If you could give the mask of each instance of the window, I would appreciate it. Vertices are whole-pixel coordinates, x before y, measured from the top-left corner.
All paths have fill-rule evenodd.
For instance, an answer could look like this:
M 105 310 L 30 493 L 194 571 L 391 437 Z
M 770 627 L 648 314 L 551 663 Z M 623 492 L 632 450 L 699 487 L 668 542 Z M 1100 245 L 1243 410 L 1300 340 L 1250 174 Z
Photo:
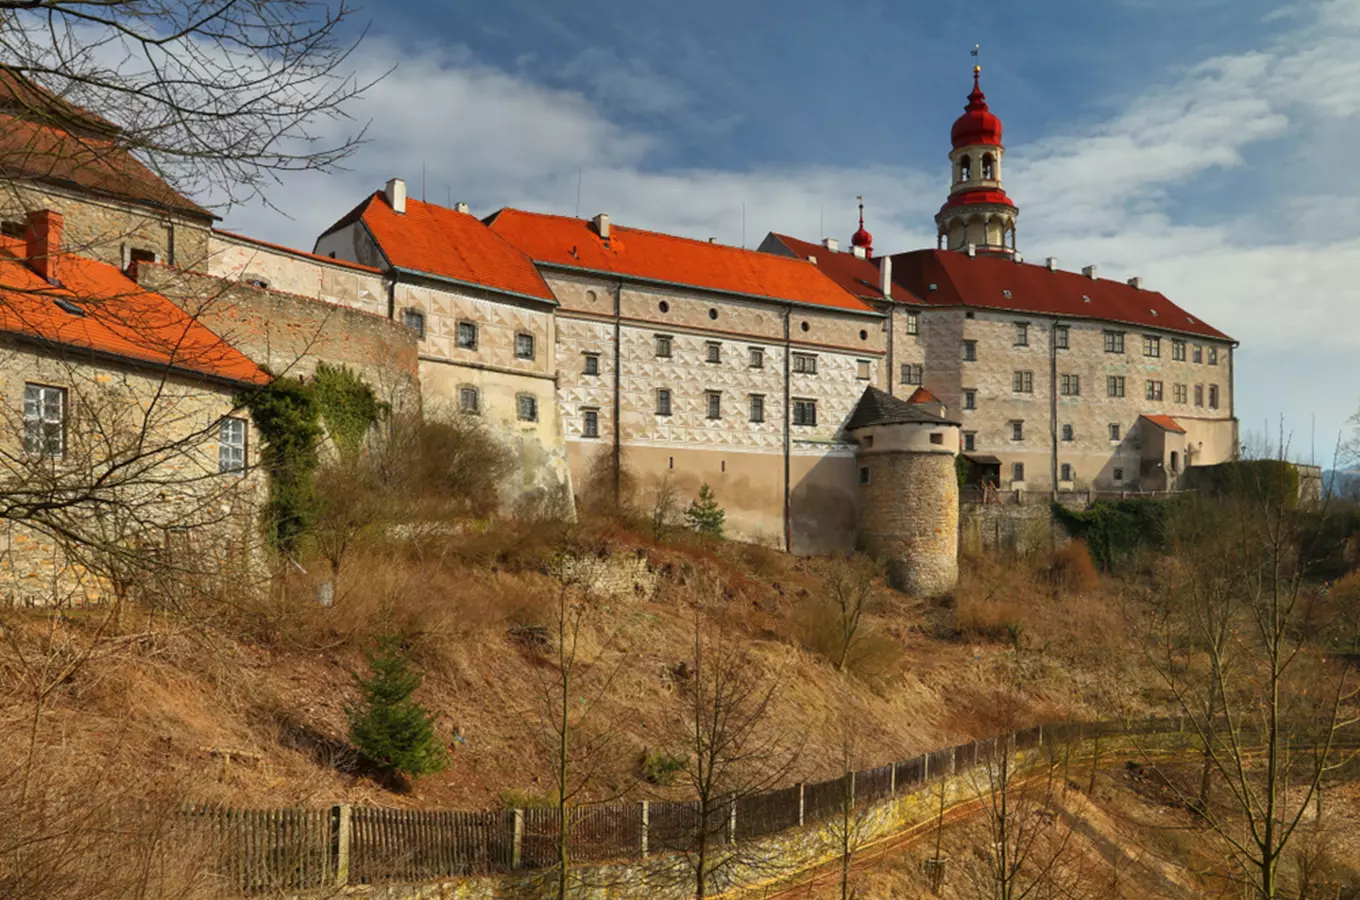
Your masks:
M 995 178 L 995 168 L 994 157 L 990 153 L 984 155 L 982 162 L 981 177 L 986 180 L 991 180 Z
M 793 404 L 793 425 L 816 426 L 816 401 L 809 399 L 794 399 Z
M 1015 325 L 1015 346 L 1028 346 L 1028 323 L 1018 322 Z
M 663 416 L 668 416 L 672 415 L 672 402 L 671 391 L 668 389 L 658 389 L 656 393 L 656 415 Z
M 1061 432 L 1062 440 L 1066 442 L 1070 442 L 1074 440 L 1074 430 L 1072 425 L 1068 424 L 1064 424 L 1061 428 Z
M 1197 344 L 1192 347 L 1192 361 L 1195 363 L 1202 363 L 1203 359 L 1203 349 L 1202 345 Z
M 1125 376 L 1107 376 L 1107 395 L 1110 397 L 1125 397 Z
M 1204 385 L 1194 385 L 1194 405 L 1198 407 L 1204 407 Z
M 1069 326 L 1055 326 L 1053 335 L 1055 348 L 1060 349 L 1068 349 L 1069 345 L 1070 331 Z
M 1186 352 L 1186 342 L 1183 340 L 1173 339 L 1172 344 L 1172 359 L 1175 361 L 1185 361 L 1187 357 Z
M 1177 403 L 1188 403 L 1188 386 L 1184 384 L 1173 384 L 1173 400 Z
M 536 397 L 528 394 L 521 394 L 517 396 L 517 412 L 519 420 L 533 422 L 538 421 L 537 402 Z
M 943 445 L 944 439 L 944 434 L 941 432 L 934 432 L 929 435 L 929 440 L 932 445 Z
M 51 458 L 60 458 L 64 452 L 64 434 L 66 403 L 66 391 L 62 388 L 26 383 L 24 391 L 24 447 L 27 454 Z
M 1017 462 L 1012 464 L 1012 482 L 1024 482 L 1025 478 L 1024 471 L 1024 464 Z
M 525 333 L 518 333 L 515 337 L 515 353 L 517 358 L 529 360 L 533 359 L 535 355 L 535 340 L 533 335 Z
M 424 313 L 418 310 L 408 309 L 403 312 L 403 324 L 416 333 L 419 340 L 425 337 L 426 318 Z
M 1121 427 L 1119 423 L 1110 423 L 1108 426 L 1109 439 L 1112 441 L 1117 442 L 1121 440 Z
M 594 409 L 584 409 L 583 414 L 582 436 L 588 438 L 599 438 L 598 415 L 598 410 Z
M 870 484 L 870 470 L 866 467 L 860 467 L 859 472 L 859 484 Z
M 1010 422 L 1011 430 L 1011 441 L 1023 441 L 1024 437 L 1023 430 L 1023 420 L 1013 420 Z
M 902 364 L 900 369 L 901 373 L 901 383 L 908 385 L 921 385 L 923 382 L 923 365 L 917 364 Z
M 5 220 L 0 222 L 0 234 L 6 237 L 22 239 L 26 237 L 26 226 L 24 222 L 15 220 Z
M 1143 335 L 1143 355 L 1146 357 L 1160 357 L 1160 337 L 1149 335 Z
M 721 392 L 715 391 L 705 391 L 707 419 L 721 419 Z
M 1112 477 L 1114 482 L 1123 482 L 1124 471 L 1123 468 L 1117 467 L 1113 469 Z
M 1125 353 L 1125 333 L 1114 331 L 1104 331 L 1105 352 L 1121 354 Z
M 1218 385 L 1209 385 L 1208 394 L 1208 405 L 1210 409 L 1219 409 L 1219 389 Z
M 972 340 L 965 340 L 962 344 L 962 357 L 964 361 L 976 361 L 977 357 L 976 352 L 976 341 Z
M 970 452 L 975 451 L 976 441 L 976 432 L 964 432 L 962 436 L 963 442 L 963 450 Z
M 749 418 L 752 423 L 761 423 L 765 421 L 765 411 L 764 407 L 765 399 L 764 395 L 752 394 L 749 398 Z
M 596 353 L 588 353 L 584 355 L 584 366 L 583 371 L 584 375 L 595 376 L 600 374 L 600 356 Z
M 976 410 L 976 391 L 971 389 L 963 391 L 963 409 L 968 410 Z
M 1159 401 L 1163 399 L 1163 383 L 1158 380 L 1146 380 L 1146 400 Z
M 134 264 L 143 262 L 152 263 L 156 262 L 157 256 L 154 250 L 143 248 L 131 248 L 129 255 L 130 262 Z
M 465 321 L 459 321 L 456 327 L 456 339 L 457 347 L 461 349 L 476 350 L 478 346 L 478 327 L 476 323 Z
M 219 473 L 244 472 L 246 465 L 246 452 L 247 424 L 245 419 L 236 417 L 223 417 L 219 423 Z
M 757 347 L 749 347 L 749 367 L 756 369 L 763 368 L 764 360 L 763 348 Z
M 1215 347 L 1208 347 L 1207 361 L 1209 365 L 1218 365 L 1218 349 Z
M 478 387 L 470 386 L 463 386 L 459 388 L 459 407 L 461 411 L 469 413 L 475 414 L 480 412 L 480 400 Z
M 709 363 L 721 363 L 721 342 L 706 342 L 706 361 Z
M 960 157 L 959 164 L 959 172 L 958 181 L 966 181 L 970 179 L 971 165 L 971 161 L 970 156 L 966 154 Z
M 793 356 L 793 370 L 795 373 L 815 375 L 817 371 L 817 358 L 814 354 L 796 353 Z
M 906 319 L 907 335 L 919 335 L 919 321 L 917 313 L 908 313 Z
M 1063 463 L 1060 467 L 1060 481 L 1067 482 L 1071 482 L 1073 479 L 1073 472 L 1072 465 L 1068 463 Z
M 1076 396 L 1080 395 L 1080 376 L 1076 374 L 1065 374 L 1060 376 L 1060 391 L 1062 395 L 1071 396 Z
M 869 360 L 856 360 L 857 372 L 857 378 L 860 380 L 869 380 L 871 376 L 871 364 Z
M 655 335 L 655 356 L 659 358 L 670 358 L 672 355 L 672 337 L 668 335 Z
M 1013 373 L 1013 392 L 1020 393 L 1033 393 L 1033 377 L 1032 372 L 1026 371 L 1017 371 Z

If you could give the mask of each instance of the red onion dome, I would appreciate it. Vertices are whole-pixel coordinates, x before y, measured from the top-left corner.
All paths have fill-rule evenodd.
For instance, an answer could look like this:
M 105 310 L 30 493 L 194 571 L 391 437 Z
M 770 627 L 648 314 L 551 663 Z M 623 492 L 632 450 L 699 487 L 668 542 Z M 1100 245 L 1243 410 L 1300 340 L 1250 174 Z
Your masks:
M 974 86 L 964 113 L 954 123 L 951 132 L 951 140 L 954 148 L 972 145 L 989 145 L 1000 146 L 1002 142 L 1002 121 L 990 112 L 984 95 L 979 85 L 980 67 L 974 67 Z
M 852 246 L 865 249 L 867 253 L 872 250 L 872 234 L 865 229 L 864 222 L 863 203 L 859 203 L 859 225 L 858 229 L 851 237 L 851 242 Z

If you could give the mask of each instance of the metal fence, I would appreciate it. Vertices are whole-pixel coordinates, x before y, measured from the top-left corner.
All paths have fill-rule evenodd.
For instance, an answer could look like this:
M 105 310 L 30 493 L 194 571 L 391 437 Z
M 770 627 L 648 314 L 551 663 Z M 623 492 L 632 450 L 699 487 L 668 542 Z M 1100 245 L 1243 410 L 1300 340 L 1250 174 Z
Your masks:
M 213 807 L 187 808 L 179 818 L 179 832 L 212 849 L 210 861 L 215 873 L 247 894 L 343 885 L 430 881 L 451 877 L 553 867 L 558 864 L 559 816 L 557 808 L 481 811 L 416 811 L 341 805 L 323 809 L 238 810 Z M 583 805 L 568 809 L 568 858 L 574 862 L 637 859 L 651 854 L 692 852 L 702 839 L 713 845 L 758 838 L 842 816 L 848 803 L 860 806 L 911 792 L 936 779 L 978 771 L 1002 754 L 1111 736 L 1168 733 L 1182 730 L 1178 719 L 1153 719 L 1132 723 L 1055 723 L 981 741 L 970 742 L 833 779 L 715 801 L 702 817 L 697 801 Z

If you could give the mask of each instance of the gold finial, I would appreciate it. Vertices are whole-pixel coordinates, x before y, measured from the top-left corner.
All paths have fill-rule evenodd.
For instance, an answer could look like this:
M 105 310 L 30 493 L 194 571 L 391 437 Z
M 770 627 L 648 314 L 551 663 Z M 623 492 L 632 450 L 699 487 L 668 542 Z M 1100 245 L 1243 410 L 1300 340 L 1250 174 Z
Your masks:
M 975 65 L 973 70 L 975 75 L 980 73 L 982 71 L 982 67 L 979 65 Z

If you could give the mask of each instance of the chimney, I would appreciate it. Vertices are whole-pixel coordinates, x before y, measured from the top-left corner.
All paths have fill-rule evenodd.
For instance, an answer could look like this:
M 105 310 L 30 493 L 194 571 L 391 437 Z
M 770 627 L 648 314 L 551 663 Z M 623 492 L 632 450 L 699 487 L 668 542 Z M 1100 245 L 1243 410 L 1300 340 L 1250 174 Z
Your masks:
M 838 239 L 829 237 L 823 239 L 823 246 L 832 252 L 839 252 L 839 246 Z
M 853 252 L 855 256 L 862 259 L 867 258 L 867 253 L 866 248 L 859 246 L 853 247 Z
M 881 294 L 886 298 L 891 298 L 892 270 L 892 262 L 890 256 L 882 256 L 879 261 L 879 289 Z
M 1093 280 L 1097 278 L 1097 265 L 1089 265 L 1082 268 L 1082 274 L 1087 277 Z
M 1137 290 L 1142 290 L 1143 280 L 1141 276 L 1136 276 L 1128 279 L 1127 284 Z
M 60 213 L 49 210 L 39 210 L 28 213 L 26 220 L 25 239 L 25 250 L 30 266 L 49 283 L 58 285 L 59 257 L 62 251 L 63 218 Z
M 600 213 L 593 218 L 592 222 L 600 238 L 607 241 L 610 237 L 610 222 L 608 214 Z
M 469 214 L 470 212 L 470 208 L 468 204 L 461 201 L 455 204 L 455 211 L 460 213 Z
M 392 178 L 387 181 L 384 192 L 390 207 L 398 214 L 406 214 L 406 209 L 407 192 L 405 180 L 398 178 Z
M 1046 260 L 1046 266 L 1049 271 L 1057 271 L 1058 265 L 1058 257 L 1049 256 Z
M 1015 252 L 1012 257 L 1014 262 L 1019 263 L 1023 263 L 1024 259 L 1022 254 L 1018 252 Z
M 971 258 L 976 258 L 977 253 L 977 249 L 976 244 L 972 243 L 968 243 L 966 248 L 968 257 Z

